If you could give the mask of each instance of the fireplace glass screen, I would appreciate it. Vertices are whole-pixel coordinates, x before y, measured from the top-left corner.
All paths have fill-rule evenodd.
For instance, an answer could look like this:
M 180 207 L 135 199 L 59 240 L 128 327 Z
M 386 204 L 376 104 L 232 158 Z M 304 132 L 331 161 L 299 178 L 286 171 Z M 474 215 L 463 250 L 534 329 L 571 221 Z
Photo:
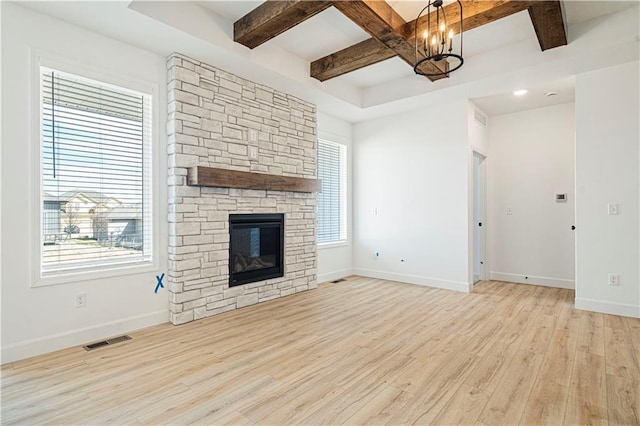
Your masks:
M 242 214 L 242 215 L 229 215 L 230 225 L 230 251 L 229 264 L 230 286 L 234 286 L 283 276 L 284 214 Z

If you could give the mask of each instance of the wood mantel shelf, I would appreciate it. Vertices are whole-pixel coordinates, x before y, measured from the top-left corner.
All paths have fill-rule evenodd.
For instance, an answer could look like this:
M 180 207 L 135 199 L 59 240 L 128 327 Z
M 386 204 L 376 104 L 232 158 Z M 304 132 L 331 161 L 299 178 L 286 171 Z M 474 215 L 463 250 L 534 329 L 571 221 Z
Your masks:
M 188 174 L 187 179 L 188 185 L 197 186 L 247 189 L 298 192 L 321 192 L 321 181 L 316 179 L 293 177 L 251 172 L 247 172 L 201 166 L 197 166 L 188 169 Z

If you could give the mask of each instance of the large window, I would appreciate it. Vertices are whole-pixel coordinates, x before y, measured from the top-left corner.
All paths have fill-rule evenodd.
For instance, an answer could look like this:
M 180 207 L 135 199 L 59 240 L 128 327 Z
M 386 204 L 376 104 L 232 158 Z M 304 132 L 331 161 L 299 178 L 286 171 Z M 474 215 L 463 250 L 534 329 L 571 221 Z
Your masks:
M 40 67 L 41 142 L 40 195 L 41 276 L 46 277 L 64 272 L 93 271 L 107 267 L 150 263 L 152 250 L 151 195 L 151 95 L 137 92 L 47 68 Z
M 318 140 L 318 177 L 322 182 L 322 191 L 318 196 L 318 243 L 332 243 L 346 241 L 347 237 L 347 196 L 346 146 L 328 141 Z

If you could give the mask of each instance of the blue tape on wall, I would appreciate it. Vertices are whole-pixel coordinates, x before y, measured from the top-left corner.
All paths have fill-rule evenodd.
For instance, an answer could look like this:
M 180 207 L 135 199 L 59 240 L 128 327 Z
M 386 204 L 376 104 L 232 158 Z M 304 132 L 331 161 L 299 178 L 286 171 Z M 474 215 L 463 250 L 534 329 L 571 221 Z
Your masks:
M 155 288 L 154 293 L 157 294 L 159 289 L 162 288 L 164 288 L 162 281 L 165 275 L 165 273 L 162 273 L 160 276 L 156 276 L 157 284 Z

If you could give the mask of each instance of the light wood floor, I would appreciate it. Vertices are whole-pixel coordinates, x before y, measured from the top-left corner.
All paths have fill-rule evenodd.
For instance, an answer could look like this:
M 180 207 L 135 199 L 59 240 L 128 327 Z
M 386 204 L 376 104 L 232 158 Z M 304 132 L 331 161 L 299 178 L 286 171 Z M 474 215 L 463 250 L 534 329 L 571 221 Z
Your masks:
M 574 310 L 574 291 L 497 282 L 481 282 L 472 295 L 384 281 L 352 277 L 346 282 L 322 285 L 316 290 L 257 305 L 181 326 L 161 325 L 130 334 L 134 340 L 88 352 L 78 347 L 6 365 L 2 369 L 2 422 L 6 424 L 164 424 L 412 424 L 640 424 L 640 320 Z

